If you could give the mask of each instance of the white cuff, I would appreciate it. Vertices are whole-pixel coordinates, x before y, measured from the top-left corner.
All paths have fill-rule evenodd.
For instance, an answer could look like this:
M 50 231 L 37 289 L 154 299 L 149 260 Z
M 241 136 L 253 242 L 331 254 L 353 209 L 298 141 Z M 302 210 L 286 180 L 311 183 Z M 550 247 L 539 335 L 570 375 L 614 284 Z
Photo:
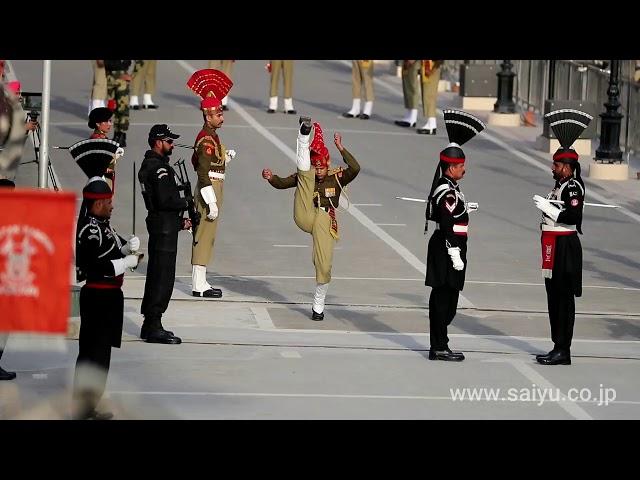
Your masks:
M 200 192 L 203 199 L 206 204 L 209 204 L 217 202 L 217 199 L 214 191 L 213 186 L 209 185 L 201 189 Z
M 125 270 L 125 264 L 124 257 L 120 259 L 111 260 L 111 261 L 114 267 L 114 275 L 117 276 L 124 274 Z

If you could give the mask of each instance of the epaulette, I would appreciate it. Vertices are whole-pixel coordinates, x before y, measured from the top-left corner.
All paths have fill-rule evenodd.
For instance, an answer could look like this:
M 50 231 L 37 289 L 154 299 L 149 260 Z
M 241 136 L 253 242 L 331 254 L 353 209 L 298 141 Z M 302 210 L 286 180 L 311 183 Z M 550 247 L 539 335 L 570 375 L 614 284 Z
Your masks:
M 338 167 L 333 169 L 332 169 L 327 172 L 327 176 L 331 176 L 336 174 L 340 174 L 339 175 L 340 178 L 342 175 L 343 169 L 344 171 L 343 167 Z
M 213 144 L 215 146 L 217 142 L 215 140 L 212 136 L 208 135 L 204 136 L 197 141 L 195 147 L 197 149 L 201 143 L 205 140 L 210 140 Z

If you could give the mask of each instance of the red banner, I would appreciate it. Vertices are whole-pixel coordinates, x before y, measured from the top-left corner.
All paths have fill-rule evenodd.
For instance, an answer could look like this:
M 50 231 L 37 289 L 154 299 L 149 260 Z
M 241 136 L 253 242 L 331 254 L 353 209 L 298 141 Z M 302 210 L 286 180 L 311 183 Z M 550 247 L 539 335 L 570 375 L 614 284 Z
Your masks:
M 68 318 L 70 313 L 70 285 L 73 250 L 75 216 L 75 194 L 32 189 L 14 189 L 0 188 L 0 332 L 34 332 L 66 334 Z

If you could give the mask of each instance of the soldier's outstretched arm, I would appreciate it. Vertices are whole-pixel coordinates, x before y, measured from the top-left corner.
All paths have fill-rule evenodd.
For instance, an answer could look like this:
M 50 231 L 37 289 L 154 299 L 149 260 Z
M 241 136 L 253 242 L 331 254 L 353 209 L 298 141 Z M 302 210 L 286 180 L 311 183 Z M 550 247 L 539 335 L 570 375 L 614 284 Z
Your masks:
M 274 188 L 279 189 L 283 189 L 292 188 L 296 186 L 297 182 L 297 174 L 293 174 L 287 177 L 280 177 L 272 173 L 268 168 L 263 171 L 263 176 Z

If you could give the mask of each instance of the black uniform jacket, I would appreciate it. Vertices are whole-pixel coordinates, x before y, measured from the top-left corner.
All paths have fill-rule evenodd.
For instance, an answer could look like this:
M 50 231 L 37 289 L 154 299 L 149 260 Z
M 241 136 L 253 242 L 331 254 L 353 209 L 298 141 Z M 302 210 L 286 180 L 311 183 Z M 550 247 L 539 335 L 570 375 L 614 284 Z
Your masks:
M 149 234 L 154 237 L 153 241 L 155 249 L 163 251 L 176 251 L 178 233 L 182 227 L 182 212 L 187 209 L 187 200 L 182 197 L 178 188 L 178 180 L 176 172 L 170 164 L 168 157 L 162 156 L 151 150 L 147 150 L 138 175 L 148 213 L 146 223 Z
M 442 176 L 438 182 L 431 200 L 432 204 L 433 218 L 436 224 L 436 230 L 431 237 L 428 244 L 427 261 L 427 268 L 425 284 L 432 287 L 438 287 L 447 286 L 454 289 L 462 290 L 464 286 L 465 276 L 467 265 L 467 247 L 468 213 L 464 197 L 458 183 L 446 176 Z M 448 252 L 448 248 L 459 247 L 461 258 L 465 265 L 464 269 L 459 271 L 455 270 Z
M 353 181 L 360 171 L 360 165 L 352 155 L 345 147 L 341 153 L 344 160 L 348 167 L 345 169 L 340 168 L 335 171 L 329 171 L 321 183 L 316 180 L 314 191 L 318 195 L 314 195 L 314 204 L 317 208 L 319 198 L 321 207 L 333 207 L 337 208 L 339 204 L 339 199 L 343 189 L 346 185 Z M 269 182 L 272 186 L 278 189 L 294 188 L 297 184 L 297 173 L 284 178 L 274 175 Z
M 80 296 L 81 334 L 85 338 L 105 338 L 113 347 L 120 347 L 123 322 L 123 296 L 121 288 L 123 281 L 123 275 L 116 276 L 112 260 L 125 257 L 120 249 L 126 242 L 110 225 L 108 219 L 99 219 L 90 215 L 86 215 L 80 220 L 76 241 L 76 268 L 79 280 L 86 279 L 86 284 L 82 287 Z
M 543 213 L 542 217 L 541 228 L 562 229 L 576 230 L 581 233 L 581 229 L 585 192 L 585 186 L 581 178 L 576 178 L 572 176 L 565 180 L 556 182 L 554 190 L 546 198 L 563 201 L 563 205 L 555 204 L 563 209 L 555 222 Z M 559 287 L 558 282 L 568 282 L 575 296 L 579 298 L 582 294 L 582 248 L 577 232 L 569 235 L 561 235 L 556 237 L 556 241 L 553 272 L 550 280 L 552 288 Z
M 79 219 L 76 240 L 76 271 L 78 275 L 78 281 L 86 280 L 88 288 L 120 288 L 123 282 L 123 275 L 115 276 L 114 268 L 111 260 L 123 258 L 125 256 L 120 249 L 127 241 L 118 235 L 111 226 L 108 219 L 100 219 L 88 214 Z

